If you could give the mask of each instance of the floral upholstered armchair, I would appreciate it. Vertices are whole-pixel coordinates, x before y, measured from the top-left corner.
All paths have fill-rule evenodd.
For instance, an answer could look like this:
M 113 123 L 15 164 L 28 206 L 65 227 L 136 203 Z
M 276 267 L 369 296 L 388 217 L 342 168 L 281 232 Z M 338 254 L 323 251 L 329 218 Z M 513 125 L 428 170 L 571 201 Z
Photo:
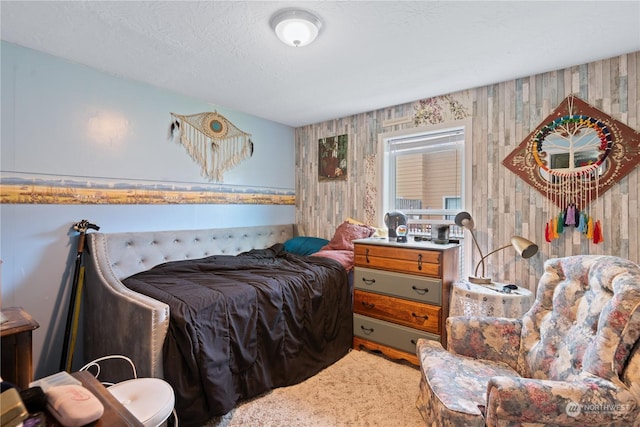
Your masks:
M 451 317 L 447 320 L 448 340 L 447 351 L 438 342 L 422 339 L 417 342 L 417 354 L 421 364 L 422 377 L 417 405 L 427 426 L 640 426 L 640 267 L 629 261 L 615 257 L 586 255 L 547 260 L 539 285 L 536 299 L 530 310 L 520 319 L 480 317 Z

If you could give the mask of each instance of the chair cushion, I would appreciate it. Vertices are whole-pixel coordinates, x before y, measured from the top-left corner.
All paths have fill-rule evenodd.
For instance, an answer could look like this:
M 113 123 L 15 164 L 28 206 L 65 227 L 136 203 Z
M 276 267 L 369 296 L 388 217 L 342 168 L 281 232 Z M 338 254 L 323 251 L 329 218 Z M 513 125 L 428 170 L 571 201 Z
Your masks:
M 640 331 L 637 314 L 640 310 L 640 289 L 637 284 L 640 277 L 640 271 L 634 263 L 614 257 L 582 255 L 549 260 L 545 264 L 545 272 L 540 281 L 541 288 L 535 303 L 523 319 L 522 343 L 523 347 L 519 370 L 527 377 L 560 381 L 570 381 L 578 378 L 583 370 L 607 379 L 614 379 L 620 374 Z
M 172 388 L 168 383 L 161 379 L 155 378 L 138 378 L 121 382 L 107 388 L 109 392 L 120 402 L 146 427 L 157 427 L 170 416 L 174 407 L 175 401 L 174 393 Z
M 419 340 L 417 349 L 423 378 L 429 386 L 436 397 L 448 410 L 482 417 L 486 399 L 487 386 L 490 378 L 497 376 L 505 376 L 520 377 L 516 371 L 503 363 L 491 361 L 474 359 L 464 356 L 451 354 L 441 346 L 440 342 L 425 340 Z

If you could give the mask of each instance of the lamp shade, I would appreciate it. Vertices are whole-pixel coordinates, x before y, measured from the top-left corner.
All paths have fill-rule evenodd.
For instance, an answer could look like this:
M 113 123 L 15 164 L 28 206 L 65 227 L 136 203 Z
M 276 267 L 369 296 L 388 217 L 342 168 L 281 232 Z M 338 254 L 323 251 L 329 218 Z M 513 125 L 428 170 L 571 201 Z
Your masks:
M 462 211 L 457 214 L 454 219 L 455 224 L 460 227 L 467 229 L 470 233 L 472 237 L 474 243 L 481 257 L 482 273 L 484 275 L 485 266 L 484 263 L 484 256 L 475 236 L 474 231 L 475 226 L 474 221 L 471 215 L 467 211 Z
M 538 251 L 538 246 L 534 243 L 522 237 L 518 236 L 513 236 L 511 239 L 511 243 L 514 248 L 523 258 L 527 259 L 535 255 Z
M 277 13 L 271 18 L 270 23 L 271 27 L 281 41 L 286 44 L 295 47 L 301 47 L 309 44 L 315 40 L 318 35 L 322 25 L 321 21 L 314 15 L 306 11 L 297 9 L 286 9 Z
M 475 226 L 474 223 L 472 216 L 467 212 L 463 211 L 457 214 L 454 220 L 455 224 L 458 226 L 463 227 L 469 230 L 473 230 Z

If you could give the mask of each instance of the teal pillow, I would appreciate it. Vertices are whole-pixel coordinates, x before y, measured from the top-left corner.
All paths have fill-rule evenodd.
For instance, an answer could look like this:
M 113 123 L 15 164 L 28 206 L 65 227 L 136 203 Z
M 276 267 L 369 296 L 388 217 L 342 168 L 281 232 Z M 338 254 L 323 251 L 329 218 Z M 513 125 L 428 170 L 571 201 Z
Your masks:
M 322 247 L 326 245 L 329 241 L 325 239 L 315 237 L 299 236 L 288 240 L 284 244 L 284 249 L 288 252 L 296 254 L 301 255 L 307 256 L 319 251 Z

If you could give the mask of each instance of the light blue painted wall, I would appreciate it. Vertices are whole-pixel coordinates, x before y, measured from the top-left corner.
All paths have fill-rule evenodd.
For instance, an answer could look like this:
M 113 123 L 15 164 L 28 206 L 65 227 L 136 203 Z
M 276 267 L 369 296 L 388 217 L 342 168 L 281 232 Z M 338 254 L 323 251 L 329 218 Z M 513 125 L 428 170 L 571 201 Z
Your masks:
M 113 76 L 25 48 L 1 42 L 1 171 L 69 176 L 207 183 L 200 175 L 200 168 L 188 155 L 183 147 L 168 140 L 167 135 L 171 111 L 182 115 L 216 110 L 241 129 L 252 134 L 255 147 L 253 156 L 225 174 L 225 184 L 294 189 L 294 128 L 152 87 Z M 71 228 L 74 223 L 86 219 L 100 226 L 102 232 L 208 228 L 293 223 L 295 219 L 294 206 L 248 205 L 6 205 L 0 205 L 0 243 L 2 307 L 23 306 L 41 326 L 33 334 L 34 362 L 36 378 L 58 372 L 77 244 L 77 234 Z M 81 362 L 81 343 L 78 343 L 75 367 Z M 110 126 L 90 126 L 104 123 Z

